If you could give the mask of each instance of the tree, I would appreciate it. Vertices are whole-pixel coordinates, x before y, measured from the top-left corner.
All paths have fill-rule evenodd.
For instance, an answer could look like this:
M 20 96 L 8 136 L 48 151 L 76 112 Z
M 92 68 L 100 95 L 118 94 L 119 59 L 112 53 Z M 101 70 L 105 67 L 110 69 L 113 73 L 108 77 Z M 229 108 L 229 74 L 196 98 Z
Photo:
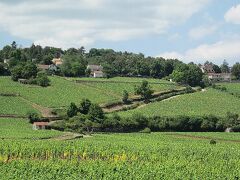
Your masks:
M 214 72 L 217 73 L 221 73 L 221 69 L 218 65 L 214 64 L 213 67 Z
M 20 64 L 16 66 L 11 69 L 11 77 L 13 81 L 18 81 L 18 79 L 22 77 L 22 73 L 23 69 L 24 68 L 22 64 Z
M 24 66 L 22 72 L 22 78 L 28 79 L 33 78 L 35 78 L 37 75 L 38 70 L 36 65 L 34 63 L 30 62 L 29 62 L 25 65 Z
M 228 112 L 227 113 L 227 117 L 226 118 L 228 127 L 232 127 L 237 126 L 240 124 L 239 115 L 234 113 Z
M 5 72 L 6 70 L 3 63 L 0 63 L 0 76 L 5 75 Z
M 46 73 L 44 72 L 38 72 L 36 79 L 37 86 L 38 85 L 44 87 L 46 87 L 50 85 L 50 81 Z
M 102 109 L 99 105 L 95 104 L 91 104 L 90 108 L 89 109 L 88 116 L 89 114 L 89 119 L 95 122 L 101 123 L 102 122 L 103 122 L 104 117 L 104 113 Z
M 88 99 L 82 99 L 82 101 L 79 108 L 80 113 L 84 114 L 88 114 L 91 104 L 92 104 L 90 100 Z
M 230 71 L 229 65 L 225 59 L 223 63 L 221 66 L 221 72 L 224 73 L 229 73 Z
M 122 102 L 125 104 L 129 103 L 128 102 L 129 95 L 127 91 L 125 89 L 123 92 Z
M 240 64 L 239 63 L 235 63 L 237 64 L 233 65 L 232 69 L 232 73 L 239 81 L 240 77 Z
M 67 113 L 68 117 L 72 117 L 77 115 L 78 109 L 75 103 L 71 103 L 69 109 L 68 107 Z
M 135 93 L 136 95 L 140 95 L 145 101 L 149 101 L 150 97 L 151 98 L 154 91 L 152 90 L 147 80 L 146 82 L 145 79 L 140 86 L 136 86 L 135 89 Z

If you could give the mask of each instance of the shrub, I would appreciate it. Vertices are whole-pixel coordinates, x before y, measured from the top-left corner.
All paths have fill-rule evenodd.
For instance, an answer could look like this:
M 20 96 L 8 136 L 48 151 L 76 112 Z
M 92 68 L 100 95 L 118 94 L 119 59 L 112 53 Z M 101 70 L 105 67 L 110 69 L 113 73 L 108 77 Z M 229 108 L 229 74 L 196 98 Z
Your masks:
M 78 109 L 75 103 L 71 103 L 70 106 L 67 111 L 67 115 L 68 117 L 72 117 L 77 115 Z
M 93 121 L 99 122 L 103 121 L 104 117 L 104 113 L 102 109 L 99 105 L 95 104 L 91 104 L 90 108 L 89 109 L 88 116 L 89 114 L 89 119 Z
M 91 102 L 89 99 L 83 99 L 80 105 L 79 109 L 80 113 L 84 114 L 88 114 L 89 110 L 90 107 L 92 103 Z
M 35 80 L 36 80 L 36 84 L 43 87 L 46 87 L 50 85 L 50 81 L 46 73 L 44 72 L 38 72 L 37 76 Z
M 217 142 L 213 139 L 211 139 L 210 142 L 211 145 L 215 145 Z
M 28 112 L 27 115 L 30 123 L 38 122 L 40 119 L 40 117 L 38 113 L 34 112 Z
M 125 89 L 123 92 L 122 102 L 125 104 L 129 103 L 128 102 L 129 94 Z

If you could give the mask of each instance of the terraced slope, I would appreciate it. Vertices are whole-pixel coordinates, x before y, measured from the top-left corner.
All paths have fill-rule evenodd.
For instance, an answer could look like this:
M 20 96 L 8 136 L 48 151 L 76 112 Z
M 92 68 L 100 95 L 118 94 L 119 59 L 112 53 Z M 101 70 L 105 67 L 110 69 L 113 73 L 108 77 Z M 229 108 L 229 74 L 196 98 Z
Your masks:
M 232 112 L 240 114 L 240 99 L 237 98 L 227 93 L 212 89 L 208 89 L 207 91 L 203 92 L 199 92 L 191 94 L 182 95 L 168 100 L 149 104 L 141 108 L 128 111 L 119 113 L 120 115 L 125 116 L 130 116 L 135 113 L 141 113 L 148 116 L 152 116 L 156 115 L 161 116 L 171 116 L 186 115 L 190 116 L 207 115 L 211 115 L 209 114 L 220 116 L 225 116 L 227 112 Z

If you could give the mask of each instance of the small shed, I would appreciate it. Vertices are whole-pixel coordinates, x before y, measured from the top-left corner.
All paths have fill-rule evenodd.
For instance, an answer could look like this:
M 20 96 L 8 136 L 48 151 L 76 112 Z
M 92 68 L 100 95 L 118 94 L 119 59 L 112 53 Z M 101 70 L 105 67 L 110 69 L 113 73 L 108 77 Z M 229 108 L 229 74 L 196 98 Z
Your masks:
M 49 65 L 39 64 L 37 65 L 38 69 L 39 69 L 43 71 L 47 71 L 49 69 Z
M 28 80 L 26 79 L 18 79 L 18 82 L 22 84 L 28 84 Z
M 48 122 L 34 122 L 33 125 L 33 130 L 42 130 L 47 129 L 48 125 Z
M 100 78 L 104 77 L 104 73 L 101 71 L 94 71 L 93 73 L 93 77 L 96 78 Z

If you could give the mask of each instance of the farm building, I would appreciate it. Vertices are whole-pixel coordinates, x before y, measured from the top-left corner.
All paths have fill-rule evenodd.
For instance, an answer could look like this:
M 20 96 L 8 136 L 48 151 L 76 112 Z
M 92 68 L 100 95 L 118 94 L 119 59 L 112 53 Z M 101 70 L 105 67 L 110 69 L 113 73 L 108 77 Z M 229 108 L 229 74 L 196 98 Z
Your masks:
M 95 78 L 100 78 L 104 76 L 103 69 L 104 68 L 100 65 L 88 65 L 87 68 L 88 69 L 91 71 L 90 76 L 94 77 Z
M 98 71 L 102 71 L 103 69 L 104 68 L 100 65 L 88 65 L 87 68 L 88 69 L 92 70 L 91 71 L 91 72 Z
M 101 71 L 94 71 L 93 73 L 93 77 L 96 78 L 102 78 L 104 75 L 105 74 Z
M 53 64 L 56 64 L 54 65 L 58 66 L 63 64 L 63 60 L 60 58 L 55 58 L 52 60 Z
M 33 125 L 33 130 L 43 130 L 47 128 L 48 126 L 48 122 L 34 122 Z
M 214 68 L 213 70 L 213 65 L 211 64 L 207 64 L 200 66 L 200 70 L 201 69 L 203 73 L 215 73 Z
M 210 80 L 217 81 L 231 81 L 231 73 L 208 73 L 208 77 Z
M 47 71 L 49 69 L 49 65 L 38 64 L 37 66 L 38 68 L 39 69 L 43 71 Z

